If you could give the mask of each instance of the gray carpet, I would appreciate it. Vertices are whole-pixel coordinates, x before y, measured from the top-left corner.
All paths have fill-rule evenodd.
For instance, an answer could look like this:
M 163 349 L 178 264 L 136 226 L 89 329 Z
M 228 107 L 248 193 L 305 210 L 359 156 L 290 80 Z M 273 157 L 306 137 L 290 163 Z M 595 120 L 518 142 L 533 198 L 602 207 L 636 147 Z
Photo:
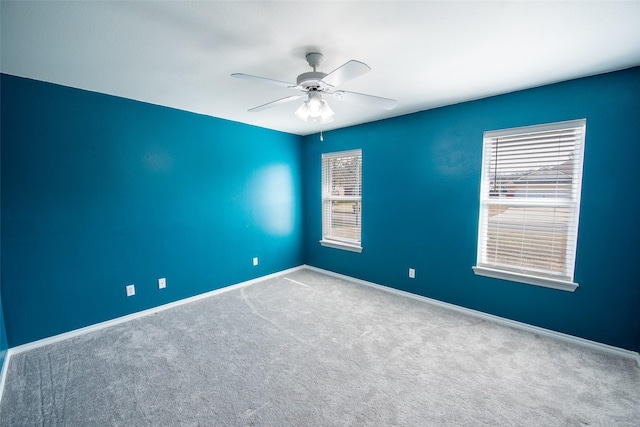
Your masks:
M 635 362 L 496 324 L 308 270 L 301 270 L 275 278 L 11 357 L 4 396 L 0 408 L 0 426 L 444 426 L 638 426 L 640 422 L 640 371 Z

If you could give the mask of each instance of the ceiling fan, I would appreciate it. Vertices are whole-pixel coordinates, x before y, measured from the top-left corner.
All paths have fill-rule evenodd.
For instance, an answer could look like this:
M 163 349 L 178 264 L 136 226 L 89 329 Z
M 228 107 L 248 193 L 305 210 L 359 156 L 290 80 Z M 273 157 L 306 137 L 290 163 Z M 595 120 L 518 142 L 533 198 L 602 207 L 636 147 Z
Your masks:
M 335 90 L 337 86 L 371 71 L 369 66 L 359 61 L 351 60 L 327 74 L 316 70 L 324 58 L 321 53 L 313 52 L 306 54 L 306 60 L 313 70 L 299 75 L 296 80 L 296 84 L 240 73 L 230 74 L 233 77 L 263 82 L 303 92 L 303 93 L 286 97 L 249 109 L 248 112 L 258 112 L 274 106 L 304 98 L 307 99 L 294 114 L 303 120 L 325 123 L 333 121 L 334 117 L 334 112 L 323 97 L 368 105 L 390 110 L 396 106 L 397 100 L 341 90 Z

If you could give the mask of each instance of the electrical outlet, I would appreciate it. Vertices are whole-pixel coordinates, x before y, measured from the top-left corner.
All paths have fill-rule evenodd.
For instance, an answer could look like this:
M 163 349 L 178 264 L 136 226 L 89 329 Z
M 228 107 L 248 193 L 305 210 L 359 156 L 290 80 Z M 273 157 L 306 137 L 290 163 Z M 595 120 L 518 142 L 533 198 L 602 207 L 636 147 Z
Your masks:
M 134 296 L 135 294 L 135 288 L 134 284 L 131 284 L 126 286 L 126 293 L 127 297 Z
M 166 288 L 166 278 L 159 278 L 158 281 L 158 287 L 159 289 L 163 289 Z
M 253 260 L 253 266 L 257 266 L 258 264 L 258 257 L 254 257 Z
M 409 278 L 415 278 L 415 269 L 413 268 L 409 268 Z

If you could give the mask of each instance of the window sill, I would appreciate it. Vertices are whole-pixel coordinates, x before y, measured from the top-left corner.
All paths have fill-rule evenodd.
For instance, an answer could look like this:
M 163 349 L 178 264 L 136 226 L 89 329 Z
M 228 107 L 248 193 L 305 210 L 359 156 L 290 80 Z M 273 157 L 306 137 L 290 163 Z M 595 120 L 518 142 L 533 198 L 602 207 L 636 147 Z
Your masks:
M 533 285 L 546 287 L 571 292 L 578 288 L 578 284 L 572 282 L 534 276 L 484 267 L 474 266 L 472 269 L 476 275 L 512 281 Z
M 321 240 L 320 243 L 322 246 L 345 250 L 360 253 L 362 252 L 362 247 L 357 245 L 338 241 L 328 240 Z

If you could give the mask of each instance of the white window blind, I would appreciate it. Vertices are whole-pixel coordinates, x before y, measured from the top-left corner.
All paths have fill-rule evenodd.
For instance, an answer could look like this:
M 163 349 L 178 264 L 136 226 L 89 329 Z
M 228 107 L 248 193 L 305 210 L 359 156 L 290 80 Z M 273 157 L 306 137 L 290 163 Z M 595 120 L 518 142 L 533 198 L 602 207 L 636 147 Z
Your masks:
M 477 264 L 474 268 L 476 274 L 573 291 L 578 285 L 573 282 L 577 240 L 586 119 L 566 122 L 489 132 L 485 132 L 481 184 Z
M 362 187 L 362 154 L 361 150 L 346 151 L 326 154 L 322 154 L 322 236 L 321 245 L 361 252 L 361 217 L 362 205 L 361 201 Z

